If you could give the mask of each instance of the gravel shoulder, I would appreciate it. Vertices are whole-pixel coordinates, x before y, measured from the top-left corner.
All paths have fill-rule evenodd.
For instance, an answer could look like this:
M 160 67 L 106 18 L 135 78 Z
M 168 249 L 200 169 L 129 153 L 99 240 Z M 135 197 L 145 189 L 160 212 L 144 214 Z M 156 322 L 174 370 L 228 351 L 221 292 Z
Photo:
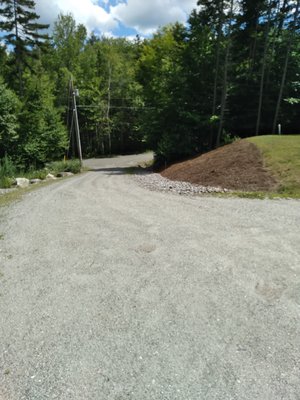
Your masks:
M 201 399 L 244 400 L 298 400 L 300 391 L 300 201 L 254 200 L 200 196 L 172 196 L 168 193 L 151 191 L 138 184 L 134 176 L 122 173 L 129 167 L 144 160 L 142 156 L 91 161 L 93 171 L 26 194 L 22 201 L 0 210 L 0 376 L 0 400 L 42 400 L 46 399 L 99 400 L 197 400 Z

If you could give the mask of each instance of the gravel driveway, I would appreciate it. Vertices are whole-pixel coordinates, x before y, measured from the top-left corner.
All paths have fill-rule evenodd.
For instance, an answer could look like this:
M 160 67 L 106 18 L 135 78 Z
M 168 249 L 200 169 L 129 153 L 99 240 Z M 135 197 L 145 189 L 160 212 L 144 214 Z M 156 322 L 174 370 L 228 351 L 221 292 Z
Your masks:
M 256 400 L 300 400 L 300 201 L 229 199 L 200 196 L 191 197 L 151 191 L 138 185 L 133 176 L 122 174 L 122 168 L 142 162 L 143 156 L 89 161 L 94 171 L 45 187 L 26 195 L 22 201 L 0 210 L 0 386 L 0 400 L 44 400 L 48 399 L 71 400 Z

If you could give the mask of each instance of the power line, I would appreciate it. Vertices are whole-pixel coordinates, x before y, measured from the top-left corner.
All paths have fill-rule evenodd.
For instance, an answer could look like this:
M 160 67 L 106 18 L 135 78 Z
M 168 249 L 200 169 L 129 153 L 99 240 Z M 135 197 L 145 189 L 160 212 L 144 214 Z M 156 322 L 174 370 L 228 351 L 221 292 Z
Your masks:
M 114 106 L 109 107 L 112 109 L 157 109 L 154 107 L 148 107 L 144 106 L 142 107 L 138 107 L 132 106 L 132 107 Z M 92 108 L 104 108 L 103 106 L 97 105 L 86 106 L 82 105 L 78 105 L 77 108 L 81 108 L 85 109 Z

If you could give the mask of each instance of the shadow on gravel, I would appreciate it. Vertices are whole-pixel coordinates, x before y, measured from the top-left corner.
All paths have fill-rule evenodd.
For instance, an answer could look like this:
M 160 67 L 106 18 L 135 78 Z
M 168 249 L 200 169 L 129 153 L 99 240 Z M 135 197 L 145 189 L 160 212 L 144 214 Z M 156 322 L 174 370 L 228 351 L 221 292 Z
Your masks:
M 91 172 L 99 172 L 103 173 L 107 175 L 119 175 L 130 174 L 128 175 L 135 174 L 139 174 L 152 171 L 148 168 L 144 168 L 139 166 L 137 167 L 114 167 L 92 168 L 88 170 Z

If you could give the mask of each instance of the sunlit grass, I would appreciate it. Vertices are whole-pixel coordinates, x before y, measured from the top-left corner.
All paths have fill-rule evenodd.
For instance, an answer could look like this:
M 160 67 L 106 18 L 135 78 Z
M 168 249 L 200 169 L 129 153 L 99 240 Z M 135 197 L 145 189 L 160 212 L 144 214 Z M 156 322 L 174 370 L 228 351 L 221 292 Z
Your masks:
M 261 150 L 264 160 L 266 168 L 272 173 L 279 183 L 278 193 L 273 196 L 300 198 L 300 135 L 283 135 L 281 136 L 269 135 L 267 136 L 261 136 L 249 138 L 247 140 L 253 143 Z

